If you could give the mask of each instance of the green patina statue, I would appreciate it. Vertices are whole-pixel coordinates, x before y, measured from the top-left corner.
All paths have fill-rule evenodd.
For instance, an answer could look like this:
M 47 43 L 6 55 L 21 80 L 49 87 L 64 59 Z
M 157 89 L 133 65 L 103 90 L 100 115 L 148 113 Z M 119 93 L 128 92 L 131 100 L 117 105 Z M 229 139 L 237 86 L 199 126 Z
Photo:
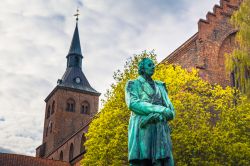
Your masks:
M 140 62 L 138 66 L 139 75 L 140 75 L 137 79 L 128 81 L 126 87 L 126 101 L 127 105 L 131 111 L 131 115 L 129 123 L 128 136 L 128 156 L 129 162 L 131 166 L 173 166 L 174 162 L 172 152 L 172 145 L 170 135 L 170 129 L 167 121 L 174 119 L 175 115 L 174 107 L 169 99 L 166 88 L 165 83 L 159 81 L 155 81 L 151 78 L 154 73 L 155 66 L 152 60 L 148 58 L 143 58 Z

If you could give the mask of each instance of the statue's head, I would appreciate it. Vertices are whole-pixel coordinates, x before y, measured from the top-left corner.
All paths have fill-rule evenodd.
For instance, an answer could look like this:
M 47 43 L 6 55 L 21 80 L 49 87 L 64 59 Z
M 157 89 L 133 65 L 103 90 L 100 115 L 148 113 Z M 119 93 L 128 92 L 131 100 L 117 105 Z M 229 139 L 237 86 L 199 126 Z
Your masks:
M 154 61 L 153 63 L 152 59 L 148 58 L 144 58 L 139 62 L 138 67 L 138 71 L 139 75 L 143 75 L 150 76 L 150 77 L 154 74 L 155 66 Z

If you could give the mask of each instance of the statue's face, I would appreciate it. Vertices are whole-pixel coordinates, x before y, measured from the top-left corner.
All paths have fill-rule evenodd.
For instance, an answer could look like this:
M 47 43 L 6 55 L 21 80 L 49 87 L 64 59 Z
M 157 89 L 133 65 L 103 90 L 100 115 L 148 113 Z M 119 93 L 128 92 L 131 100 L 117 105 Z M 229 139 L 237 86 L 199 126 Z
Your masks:
M 146 59 L 144 63 L 144 71 L 146 75 L 151 76 L 154 74 L 155 66 L 152 60 L 148 59 Z

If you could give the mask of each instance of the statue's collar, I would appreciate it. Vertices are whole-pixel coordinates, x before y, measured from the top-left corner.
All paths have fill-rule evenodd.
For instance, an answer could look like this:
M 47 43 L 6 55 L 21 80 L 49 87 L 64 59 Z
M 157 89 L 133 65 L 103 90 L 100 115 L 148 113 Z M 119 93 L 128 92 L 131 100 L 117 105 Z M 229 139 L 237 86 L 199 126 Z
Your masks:
M 146 82 L 145 78 L 144 77 L 140 75 L 138 78 L 139 81 L 143 83 Z
M 138 78 L 139 81 L 143 83 L 146 82 L 148 82 L 144 77 L 140 75 Z M 153 82 L 154 82 L 154 81 L 153 80 Z
M 139 76 L 138 79 L 141 84 L 142 90 L 147 94 L 150 96 L 154 95 L 155 93 L 155 89 L 153 89 L 146 79 L 142 76 Z

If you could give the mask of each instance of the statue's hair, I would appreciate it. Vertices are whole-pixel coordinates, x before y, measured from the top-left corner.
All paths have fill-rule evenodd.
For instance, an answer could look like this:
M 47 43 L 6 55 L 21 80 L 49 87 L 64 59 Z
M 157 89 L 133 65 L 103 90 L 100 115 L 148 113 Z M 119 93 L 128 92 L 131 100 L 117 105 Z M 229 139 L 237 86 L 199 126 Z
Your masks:
M 144 67 L 145 61 L 148 60 L 153 61 L 149 58 L 141 58 L 143 59 L 139 62 L 138 67 L 138 73 L 139 75 L 143 75 L 144 73 L 144 69 L 145 71 Z

